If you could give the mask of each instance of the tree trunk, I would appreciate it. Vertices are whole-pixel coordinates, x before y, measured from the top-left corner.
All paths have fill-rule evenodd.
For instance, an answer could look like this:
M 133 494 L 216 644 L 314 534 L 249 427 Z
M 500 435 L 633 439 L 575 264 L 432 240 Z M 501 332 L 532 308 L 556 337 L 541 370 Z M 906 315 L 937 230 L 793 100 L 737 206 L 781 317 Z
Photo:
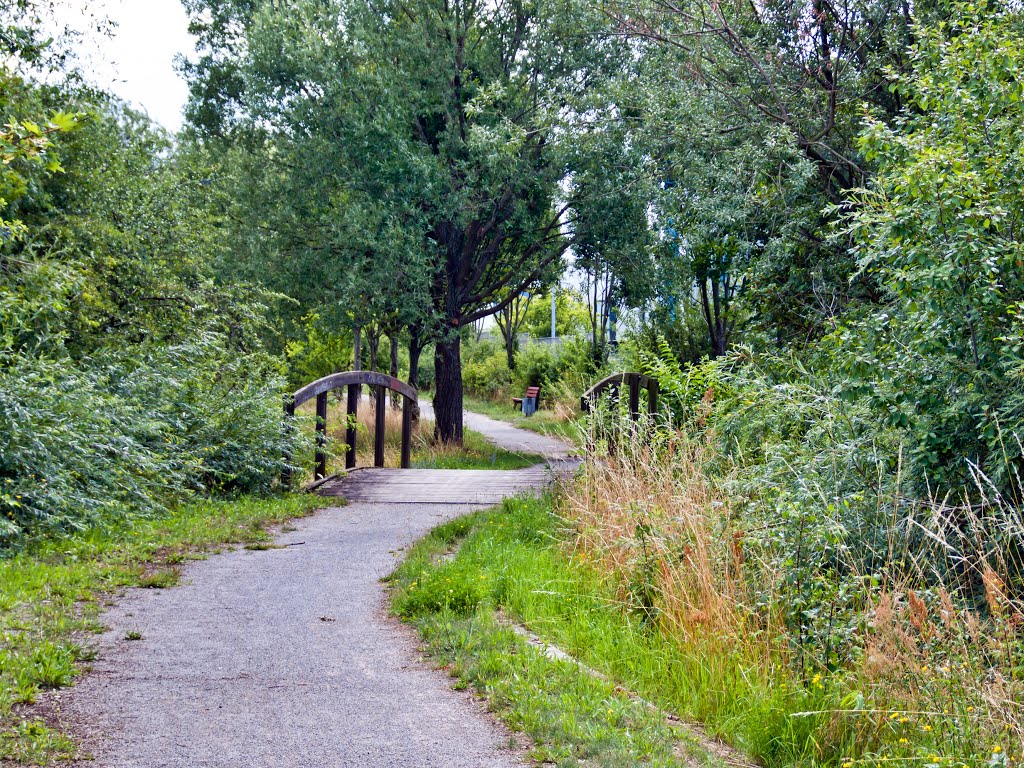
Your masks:
M 408 379 L 409 385 L 418 390 L 419 386 L 419 377 L 418 375 L 419 363 L 423 346 L 421 339 L 421 331 L 417 326 L 410 328 L 409 357 L 410 365 Z M 420 416 L 420 410 L 418 400 L 413 411 L 413 420 L 418 423 Z
M 435 350 L 435 394 L 434 399 L 435 425 L 435 438 L 446 444 L 463 445 L 463 385 L 461 375 L 461 337 L 456 332 L 446 340 L 437 342 Z
M 399 373 L 398 334 L 391 334 L 388 338 L 390 348 L 389 375 L 397 380 Z M 393 391 L 391 396 L 392 408 L 397 410 L 401 405 L 401 395 Z
M 368 334 L 369 354 L 369 371 L 377 371 L 378 365 L 379 348 L 380 342 L 380 332 L 376 332 Z
M 510 371 L 515 371 L 515 354 L 518 340 L 515 334 L 510 333 L 506 336 L 505 343 L 507 359 L 507 365 Z
M 361 370 L 361 359 L 362 347 L 361 343 L 362 339 L 362 330 L 360 326 L 356 326 L 354 330 L 353 357 L 353 362 L 351 370 L 356 371 Z
M 721 317 L 721 308 L 718 294 L 716 290 L 713 297 L 709 296 L 708 283 L 712 282 L 712 290 L 716 286 L 710 279 L 705 279 L 700 282 L 699 289 L 701 297 L 701 307 L 708 332 L 712 359 L 716 359 L 724 355 L 727 347 L 727 341 L 725 327 Z

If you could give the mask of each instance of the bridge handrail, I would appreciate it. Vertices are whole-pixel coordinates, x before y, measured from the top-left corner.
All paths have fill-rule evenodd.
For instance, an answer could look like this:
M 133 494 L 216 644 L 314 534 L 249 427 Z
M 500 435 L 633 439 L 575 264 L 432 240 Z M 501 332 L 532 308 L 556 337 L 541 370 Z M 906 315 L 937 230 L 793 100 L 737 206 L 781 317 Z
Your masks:
M 386 393 L 389 389 L 403 396 L 402 440 L 401 447 L 401 466 L 408 469 L 411 465 L 411 447 L 414 410 L 418 402 L 418 392 L 414 387 L 389 375 L 372 371 L 348 371 L 328 375 L 301 388 L 285 398 L 284 407 L 286 417 L 294 416 L 295 408 L 316 397 L 317 425 L 317 441 L 314 480 L 320 480 L 326 476 L 326 449 L 327 394 L 334 389 L 347 388 L 347 410 L 348 424 L 346 432 L 346 469 L 355 468 L 357 431 L 355 425 L 362 385 L 373 386 L 376 393 L 376 416 L 374 442 L 374 465 L 382 468 L 384 464 L 384 435 L 386 419 Z M 287 469 L 282 476 L 282 482 L 286 487 L 290 486 L 291 476 Z
M 406 398 L 415 401 L 419 398 L 417 390 L 407 383 L 383 373 L 368 371 L 348 371 L 328 375 L 297 390 L 291 397 L 292 403 L 296 407 L 317 396 L 332 390 L 352 385 L 382 386 L 388 389 L 399 393 Z
M 590 412 L 591 406 L 603 393 L 609 389 L 616 392 L 624 385 L 628 387 L 630 410 L 634 417 L 638 416 L 639 406 L 639 390 L 643 388 L 648 390 L 648 410 L 651 415 L 657 413 L 657 404 L 660 387 L 658 380 L 650 376 L 636 372 L 619 372 L 611 375 L 597 382 L 581 396 L 581 409 L 585 412 Z

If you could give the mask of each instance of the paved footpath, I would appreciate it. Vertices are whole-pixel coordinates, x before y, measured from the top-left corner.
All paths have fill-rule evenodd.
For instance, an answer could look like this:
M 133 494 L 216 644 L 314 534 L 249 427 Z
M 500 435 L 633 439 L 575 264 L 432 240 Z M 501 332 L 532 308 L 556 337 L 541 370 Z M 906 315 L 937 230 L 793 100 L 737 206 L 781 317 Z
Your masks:
M 487 505 L 462 503 L 401 504 L 368 501 L 323 511 L 296 523 L 296 529 L 277 538 L 278 548 L 261 551 L 237 550 L 187 565 L 181 586 L 166 590 L 130 590 L 104 617 L 110 629 L 102 638 L 94 672 L 62 698 L 64 711 L 96 731 L 91 765 L 99 768 L 226 767 L 498 768 L 522 765 L 520 756 L 508 749 L 509 738 L 468 694 L 452 691 L 450 678 L 421 660 L 413 633 L 387 614 L 385 589 L 379 580 L 394 570 L 403 549 L 442 522 Z M 528 433 L 511 435 L 510 448 L 543 452 L 548 449 Z M 474 418 L 468 425 L 487 434 L 487 425 Z M 124 640 L 130 630 L 142 633 L 141 641 Z M 557 443 L 555 459 L 564 457 L 565 446 Z

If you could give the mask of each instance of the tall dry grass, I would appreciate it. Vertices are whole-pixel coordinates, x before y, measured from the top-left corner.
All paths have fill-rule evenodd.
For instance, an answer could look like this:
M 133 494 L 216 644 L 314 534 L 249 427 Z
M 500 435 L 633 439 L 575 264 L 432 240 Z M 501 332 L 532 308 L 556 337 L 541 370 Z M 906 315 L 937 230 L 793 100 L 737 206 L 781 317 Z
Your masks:
M 567 487 L 559 512 L 571 524 L 573 552 L 614 579 L 621 602 L 714 673 L 706 682 L 743 696 L 781 696 L 793 731 L 778 733 L 778 739 L 806 739 L 810 763 L 964 765 L 1008 765 L 1024 758 L 1024 585 L 1019 568 L 1024 552 L 1024 526 L 1017 506 L 989 492 L 984 477 L 977 478 L 983 502 L 953 504 L 948 500 L 890 500 L 888 551 L 870 559 L 850 550 L 817 577 L 843 581 L 845 613 L 825 601 L 807 608 L 835 621 L 835 635 L 852 650 L 842 665 L 817 648 L 804 649 L 803 631 L 786 618 L 794 579 L 804 578 L 772 545 L 764 510 L 751 514 L 759 499 L 731 496 L 712 433 L 697 437 L 648 423 L 617 425 L 613 439 L 594 419 L 587 439 L 591 450 L 576 482 Z M 858 572 L 866 561 L 880 563 L 876 573 Z M 804 650 L 824 657 L 795 663 Z

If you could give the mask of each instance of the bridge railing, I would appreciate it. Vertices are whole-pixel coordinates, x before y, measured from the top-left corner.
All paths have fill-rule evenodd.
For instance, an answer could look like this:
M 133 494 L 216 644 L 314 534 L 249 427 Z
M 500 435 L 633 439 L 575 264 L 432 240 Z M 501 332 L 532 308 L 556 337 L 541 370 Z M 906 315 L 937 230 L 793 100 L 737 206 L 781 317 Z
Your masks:
M 369 386 L 375 389 L 376 413 L 374 444 L 374 467 L 384 467 L 384 459 L 387 391 L 396 392 L 404 397 L 403 406 L 401 449 L 401 468 L 409 468 L 411 464 L 411 446 L 414 411 L 418 401 L 418 391 L 405 382 L 385 374 L 371 371 L 348 371 L 329 375 L 307 385 L 285 398 L 284 410 L 287 417 L 293 417 L 297 407 L 316 397 L 316 422 L 317 438 L 314 476 L 316 481 L 326 477 L 327 403 L 328 393 L 336 389 L 347 388 L 346 469 L 354 468 L 356 464 L 357 430 L 356 421 L 362 386 Z M 286 472 L 282 480 L 286 487 L 290 486 L 290 473 Z
M 658 381 L 652 377 L 634 372 L 624 372 L 611 375 L 593 385 L 581 398 L 581 407 L 583 411 L 589 413 L 606 391 L 614 397 L 619 397 L 623 387 L 627 388 L 629 413 L 634 421 L 639 420 L 640 404 L 640 389 L 646 389 L 648 393 L 647 407 L 649 414 L 653 416 L 657 413 L 659 386 Z
M 595 413 L 602 398 L 610 397 L 619 401 L 625 388 L 628 399 L 628 411 L 635 435 L 640 424 L 640 392 L 645 389 L 647 393 L 647 412 L 652 419 L 656 416 L 658 407 L 659 383 L 655 378 L 636 372 L 624 372 L 611 375 L 595 384 L 581 396 L 581 409 L 586 413 Z M 597 428 L 596 424 L 591 428 L 605 434 L 609 452 L 614 454 L 618 429 Z M 591 443 L 595 442 L 593 433 Z

